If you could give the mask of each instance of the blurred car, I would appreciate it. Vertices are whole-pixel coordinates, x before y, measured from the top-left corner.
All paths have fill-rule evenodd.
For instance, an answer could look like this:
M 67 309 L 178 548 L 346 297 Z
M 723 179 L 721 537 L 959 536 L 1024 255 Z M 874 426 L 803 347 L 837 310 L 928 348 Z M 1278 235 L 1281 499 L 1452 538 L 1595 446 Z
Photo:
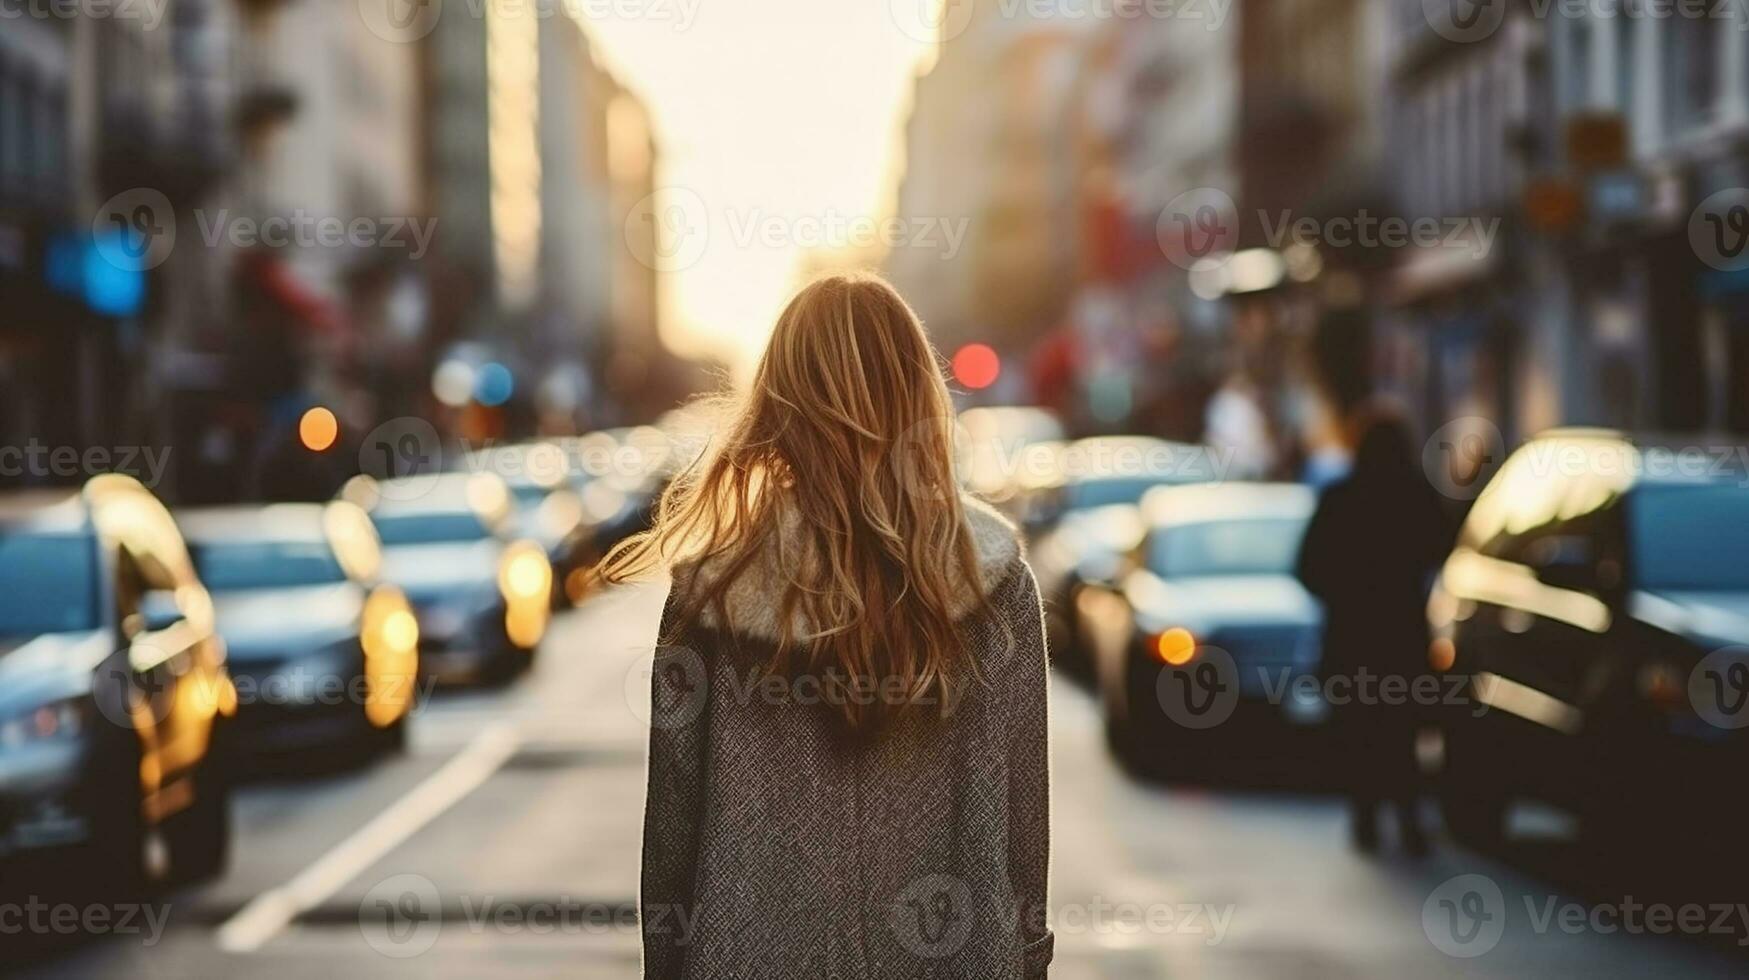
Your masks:
M 1054 663 L 1073 673 L 1086 674 L 1090 665 L 1070 623 L 1077 594 L 1086 583 L 1113 584 L 1125 554 L 1137 548 L 1145 527 L 1136 505 L 1154 487 L 1212 481 L 1221 475 L 1208 448 L 1141 436 L 1108 436 L 1079 440 L 1058 446 L 1048 471 L 1028 470 L 1030 484 L 1020 508 L 1032 538 L 1031 554 L 1045 608 L 1047 635 Z
M 1124 759 L 1181 766 L 1192 759 L 1192 735 L 1238 716 L 1237 725 L 1251 720 L 1268 729 L 1318 724 L 1325 718 L 1326 705 L 1298 679 L 1317 676 L 1322 612 L 1293 574 L 1300 542 L 1315 506 L 1315 494 L 1303 485 L 1258 483 L 1155 488 L 1145 496 L 1140 509 L 1145 528 L 1131 568 L 1116 585 L 1089 584 L 1077 598 L 1075 625 L 1092 658 L 1111 743 Z M 1177 694 L 1199 697 L 1205 704 L 1175 704 Z M 1173 691 L 1189 683 L 1200 689 Z
M 512 537 L 510 493 L 504 481 L 490 473 L 438 473 L 380 481 L 358 477 L 342 491 L 342 497 L 366 509 L 382 544 L 381 580 L 399 588 L 416 613 L 420 669 L 441 680 L 505 681 L 530 667 L 549 622 L 552 572 L 544 550 L 536 542 Z
M 573 600 L 565 585 L 574 575 L 593 566 L 595 554 L 591 539 L 592 524 L 583 499 L 591 480 L 573 464 L 572 457 L 559 442 L 545 441 L 492 447 L 472 454 L 465 463 L 466 472 L 487 472 L 504 479 L 512 500 L 511 524 L 513 534 L 541 545 L 553 570 L 552 602 L 556 609 L 572 604 Z
M 989 406 L 969 408 L 958 414 L 957 422 L 965 440 L 964 473 L 967 488 L 1017 520 L 1022 516 L 1018 509 L 1027 499 L 1024 492 L 1039 472 L 1051 472 L 1051 464 L 1056 458 L 1055 447 L 1061 445 L 1063 430 L 1060 420 L 1047 409 L 1031 406 Z
M 618 543 L 651 527 L 655 509 L 669 482 L 700 454 L 709 433 L 698 431 L 699 420 L 689 412 L 678 410 L 667 414 L 658 426 L 641 426 L 603 430 L 560 443 L 573 461 L 574 471 L 584 474 L 579 492 L 583 517 L 573 536 L 574 558 L 560 580 L 569 602 L 578 602 L 596 586 L 593 570 Z
M 338 500 L 327 504 L 284 504 L 187 510 L 178 514 L 199 575 L 213 597 L 217 627 L 226 644 L 233 683 L 240 691 L 236 739 L 240 752 L 296 751 L 334 745 L 397 749 L 405 744 L 407 718 L 415 703 L 418 678 L 418 629 L 410 604 L 396 587 L 380 584 L 381 548 L 369 517 L 353 503 Z
M 1735 837 L 1745 763 L 1749 761 L 1749 554 L 1749 478 L 1739 457 L 1599 430 L 1562 430 L 1536 437 L 1511 455 L 1477 499 L 1430 597 L 1431 666 L 1463 678 L 1472 708 L 1450 712 L 1444 734 L 1445 813 L 1453 833 L 1483 843 L 1504 835 L 1513 802 L 1533 799 L 1576 814 L 1582 831 L 1632 840 L 1643 850 L 1656 827 L 1693 839 L 1711 828 Z
M 218 874 L 227 864 L 230 852 L 227 720 L 236 707 L 208 595 L 197 577 L 176 524 L 153 495 L 129 476 L 105 475 L 90 480 L 82 492 L 0 498 L 0 859 L 48 855 L 72 857 L 77 878 L 131 890 L 164 880 L 191 881 Z

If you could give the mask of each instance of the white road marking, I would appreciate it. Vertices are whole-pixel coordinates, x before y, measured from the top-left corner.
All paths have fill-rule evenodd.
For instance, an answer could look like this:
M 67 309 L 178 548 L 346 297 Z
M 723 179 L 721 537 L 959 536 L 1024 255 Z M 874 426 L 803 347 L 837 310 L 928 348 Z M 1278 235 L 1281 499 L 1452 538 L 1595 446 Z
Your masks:
M 232 953 L 251 953 L 258 950 L 302 914 L 318 905 L 481 785 L 513 756 L 521 742 L 516 730 L 505 724 L 488 728 L 437 771 L 287 883 L 257 896 L 217 929 L 216 942 L 220 949 Z

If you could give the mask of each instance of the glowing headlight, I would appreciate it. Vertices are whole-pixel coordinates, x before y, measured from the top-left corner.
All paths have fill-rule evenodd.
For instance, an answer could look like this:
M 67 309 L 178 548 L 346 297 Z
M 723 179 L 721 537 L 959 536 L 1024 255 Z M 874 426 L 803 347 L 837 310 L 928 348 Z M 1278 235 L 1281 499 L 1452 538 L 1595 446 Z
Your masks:
M 551 568 L 547 559 L 538 547 L 526 543 L 512 548 L 506 555 L 500 568 L 499 581 L 500 588 L 507 600 L 544 598 L 551 590 Z
M 0 748 L 19 748 L 27 743 L 79 737 L 87 726 L 83 699 L 70 699 L 41 706 L 29 712 L 17 715 L 0 722 Z

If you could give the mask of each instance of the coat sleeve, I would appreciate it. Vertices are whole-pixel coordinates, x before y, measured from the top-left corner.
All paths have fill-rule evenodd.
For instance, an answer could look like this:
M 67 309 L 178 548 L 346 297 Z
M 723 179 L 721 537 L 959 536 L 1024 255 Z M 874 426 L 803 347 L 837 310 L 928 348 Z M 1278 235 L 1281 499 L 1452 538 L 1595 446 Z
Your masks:
M 639 915 L 643 946 L 644 976 L 650 980 L 669 980 L 682 976 L 693 917 L 693 879 L 704 796 L 708 717 L 708 674 L 698 650 L 682 645 L 657 646 L 652 664 L 647 792 L 642 843 Z
M 1051 824 L 1050 820 L 1049 685 L 1048 660 L 1038 586 L 1030 569 L 1022 565 L 1003 611 L 1012 623 L 1015 661 L 1009 675 L 1011 686 L 1006 703 L 1010 706 L 1008 820 L 1009 868 L 1013 892 L 1019 904 L 1019 923 L 1022 960 L 1025 978 L 1044 978 L 1054 953 L 1054 938 L 1048 927 L 1048 886 Z
M 1309 593 L 1321 599 L 1328 600 L 1336 573 L 1333 564 L 1337 559 L 1335 553 L 1342 545 L 1337 539 L 1336 520 L 1334 516 L 1334 498 L 1330 489 L 1326 489 L 1321 496 L 1301 541 L 1295 569 L 1296 576 Z

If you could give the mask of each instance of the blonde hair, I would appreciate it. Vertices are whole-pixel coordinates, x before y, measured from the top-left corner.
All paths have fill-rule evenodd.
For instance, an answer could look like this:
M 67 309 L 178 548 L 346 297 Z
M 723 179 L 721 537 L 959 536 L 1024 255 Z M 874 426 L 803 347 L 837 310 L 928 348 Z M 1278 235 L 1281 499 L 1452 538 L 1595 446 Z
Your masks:
M 809 284 L 783 309 L 749 390 L 728 405 L 728 421 L 701 459 L 675 479 L 659 503 L 652 529 L 621 544 L 602 563 L 606 581 L 623 581 L 663 567 L 703 563 L 709 567 L 677 601 L 681 622 L 694 622 L 708 606 L 730 630 L 726 591 L 780 535 L 796 534 L 802 554 L 784 560 L 775 592 L 780 633 L 769 669 L 772 673 L 835 672 L 841 680 L 907 692 L 903 698 L 837 699 L 840 719 L 851 730 L 872 729 L 920 703 L 946 705 L 954 687 L 944 681 L 967 665 L 956 612 L 963 612 L 965 589 L 977 590 L 978 605 L 987 605 L 954 474 L 951 403 L 939 358 L 914 313 L 888 283 L 869 276 L 832 275 Z

